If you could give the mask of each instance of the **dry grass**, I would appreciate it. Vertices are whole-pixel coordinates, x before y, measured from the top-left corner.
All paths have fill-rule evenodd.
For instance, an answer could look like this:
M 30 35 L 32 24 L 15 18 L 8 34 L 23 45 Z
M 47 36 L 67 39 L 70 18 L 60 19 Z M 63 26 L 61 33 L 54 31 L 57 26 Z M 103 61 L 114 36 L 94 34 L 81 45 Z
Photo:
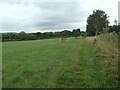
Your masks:
M 99 53 L 101 57 L 102 59 L 103 57 L 103 63 L 105 66 L 105 68 L 104 69 L 107 74 L 107 77 L 113 78 L 114 79 L 119 80 L 118 75 L 118 36 L 115 34 L 110 34 L 112 35 L 108 34 L 104 34 L 102 35 L 98 35 L 100 36 L 90 38 L 89 36 L 88 40 L 93 42 L 94 38 L 98 39 L 97 40 L 97 43 L 95 45 L 95 53 Z

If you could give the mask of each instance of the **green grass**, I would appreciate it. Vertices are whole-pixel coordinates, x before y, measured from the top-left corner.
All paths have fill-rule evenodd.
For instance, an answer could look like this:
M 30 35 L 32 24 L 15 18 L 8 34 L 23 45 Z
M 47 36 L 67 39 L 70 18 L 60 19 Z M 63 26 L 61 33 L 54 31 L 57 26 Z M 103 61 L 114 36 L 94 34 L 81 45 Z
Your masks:
M 106 72 L 105 70 L 106 66 L 103 61 L 104 60 L 100 53 L 96 52 L 95 51 L 94 45 L 85 38 L 76 39 L 72 38 L 69 38 L 66 43 L 61 43 L 59 39 L 36 40 L 34 41 L 25 41 L 7 42 L 3 42 L 2 48 L 3 50 L 2 54 L 3 70 L 3 88 L 12 87 L 18 88 L 22 87 L 23 88 L 40 88 L 44 87 L 51 88 L 79 88 L 96 88 L 100 87 L 104 88 L 117 87 L 116 80 L 112 78 L 110 78 L 106 76 Z
M 0 90 L 2 87 L 2 43 L 0 41 Z

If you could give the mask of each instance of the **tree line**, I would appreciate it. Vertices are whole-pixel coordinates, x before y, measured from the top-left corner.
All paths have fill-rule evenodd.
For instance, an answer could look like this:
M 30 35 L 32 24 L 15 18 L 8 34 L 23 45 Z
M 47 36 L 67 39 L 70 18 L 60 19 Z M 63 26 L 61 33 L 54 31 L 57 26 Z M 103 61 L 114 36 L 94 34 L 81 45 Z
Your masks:
M 66 30 L 65 30 L 58 32 L 46 32 L 42 33 L 42 32 L 31 33 L 27 33 L 23 31 L 22 31 L 19 33 L 2 33 L 2 41 L 14 41 L 29 40 L 45 39 L 55 38 L 68 37 L 74 37 L 76 38 L 80 36 L 86 37 L 87 36 L 93 36 L 105 33 L 109 33 L 113 32 L 117 34 L 120 32 L 120 24 L 117 24 L 117 20 L 114 21 L 114 25 L 110 26 L 109 25 L 109 19 L 108 19 L 109 17 L 104 11 L 100 10 L 94 10 L 92 14 L 90 15 L 89 16 L 87 19 L 86 31 L 82 31 L 79 29 L 73 29 L 72 31 Z
M 19 33 L 2 33 L 2 41 L 18 41 L 27 40 L 31 40 L 46 39 L 54 38 L 69 37 L 75 37 L 76 38 L 84 34 L 86 32 L 79 30 L 81 29 L 74 29 L 73 31 L 65 30 L 58 32 L 46 32 L 42 33 L 42 32 L 31 33 L 27 33 L 23 31 L 22 31 Z

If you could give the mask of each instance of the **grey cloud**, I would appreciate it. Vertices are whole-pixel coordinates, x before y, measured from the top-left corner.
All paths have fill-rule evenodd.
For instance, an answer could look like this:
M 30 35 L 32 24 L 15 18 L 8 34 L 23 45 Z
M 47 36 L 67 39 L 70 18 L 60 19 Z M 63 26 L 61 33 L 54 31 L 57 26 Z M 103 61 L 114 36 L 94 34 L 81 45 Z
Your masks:
M 29 5 L 27 6 L 35 5 L 33 6 L 40 10 L 39 11 L 35 13 L 34 14 L 32 17 L 28 18 L 23 21 L 11 20 L 5 19 L 3 23 L 4 29 L 4 31 L 6 26 L 6 28 L 13 27 L 14 29 L 14 30 L 22 28 L 23 29 L 27 29 L 25 28 L 29 29 L 29 27 L 32 27 L 36 29 L 43 30 L 52 30 L 68 28 L 69 29 L 73 29 L 75 27 L 75 23 L 76 23 L 80 24 L 79 23 L 84 21 L 84 18 L 83 18 L 86 14 L 82 7 L 76 2 L 70 3 L 72 2 L 48 2 L 42 3 L 44 2 L 36 3 L 28 3 L 22 2 L 24 3 L 11 3 L 14 4 L 22 5 L 24 4 L 25 6 Z M 41 12 L 43 13 L 40 13 Z
M 41 7 L 41 3 L 39 7 L 43 9 L 44 11 L 45 9 L 44 13 L 43 13 L 45 17 L 43 22 L 41 22 L 41 16 L 40 18 L 38 14 L 37 18 L 39 18 L 39 21 L 38 19 L 34 19 L 34 23 L 35 21 L 34 25 L 38 27 L 41 26 L 45 26 L 45 29 L 48 25 L 50 30 L 52 27 L 52 30 L 54 26 L 62 24 L 66 25 L 66 28 L 68 28 L 67 24 L 68 25 L 70 23 L 75 23 L 84 21 L 83 15 L 84 17 L 85 13 L 80 6 L 76 3 L 45 3 L 47 4 L 43 3 L 43 5 L 42 3 L 43 7 Z

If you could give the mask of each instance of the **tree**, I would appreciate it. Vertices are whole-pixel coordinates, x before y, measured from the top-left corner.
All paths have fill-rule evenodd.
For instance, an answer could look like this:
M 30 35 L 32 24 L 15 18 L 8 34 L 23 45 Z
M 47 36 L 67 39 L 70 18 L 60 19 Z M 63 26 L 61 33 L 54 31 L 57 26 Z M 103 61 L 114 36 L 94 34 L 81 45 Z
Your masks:
M 34 40 L 39 39 L 32 33 L 29 34 L 28 33 L 26 39 L 29 40 Z
M 22 30 L 18 36 L 20 41 L 21 40 L 26 40 L 26 36 L 27 37 L 25 32 L 23 31 Z
M 64 37 L 69 37 L 71 34 L 71 32 L 67 30 L 63 30 L 65 31 L 61 31 L 61 36 Z
M 93 36 L 99 33 L 102 33 L 103 31 L 102 32 L 103 28 L 109 27 L 108 26 L 109 22 L 107 14 L 103 11 L 101 10 L 94 10 L 92 15 L 91 15 L 87 18 L 87 22 L 86 31 L 89 36 Z
M 42 33 L 40 32 L 36 32 L 38 33 L 33 33 L 34 37 L 37 39 L 42 39 L 43 37 Z
M 86 32 L 85 31 L 81 31 L 81 36 L 86 37 Z
M 61 33 L 62 32 L 55 32 L 54 35 L 55 38 L 60 38 L 62 36 Z
M 75 30 L 77 29 L 73 29 L 73 31 L 72 32 L 74 37 L 77 38 L 79 36 L 80 36 L 81 31 L 80 30 L 80 29 Z
M 120 25 L 115 26 L 117 25 L 112 25 L 114 26 L 109 26 L 109 32 L 113 32 L 118 33 L 120 32 Z
M 53 38 L 53 32 L 48 32 L 47 34 L 48 38 Z

